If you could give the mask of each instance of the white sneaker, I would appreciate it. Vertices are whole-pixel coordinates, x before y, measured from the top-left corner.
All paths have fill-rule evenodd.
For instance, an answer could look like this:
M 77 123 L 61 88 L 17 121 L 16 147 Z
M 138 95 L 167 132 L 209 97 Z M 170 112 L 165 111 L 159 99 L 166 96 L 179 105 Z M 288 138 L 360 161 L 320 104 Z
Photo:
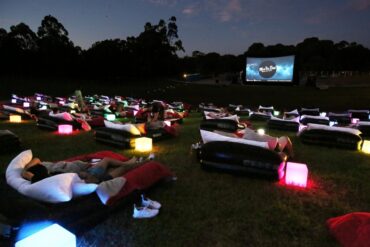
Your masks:
M 154 160 L 155 156 L 155 154 L 154 153 L 150 153 L 149 157 L 148 155 L 148 160 Z
M 141 195 L 142 199 L 142 204 L 145 208 L 146 207 L 153 209 L 157 209 L 157 210 L 161 208 L 161 204 L 159 202 L 151 200 L 152 199 L 146 198 L 145 199 L 144 195 Z
M 135 204 L 134 207 L 133 218 L 141 219 L 144 218 L 151 218 L 156 216 L 157 214 L 158 216 L 159 210 L 157 209 L 151 209 L 147 207 L 141 207 L 137 208 Z

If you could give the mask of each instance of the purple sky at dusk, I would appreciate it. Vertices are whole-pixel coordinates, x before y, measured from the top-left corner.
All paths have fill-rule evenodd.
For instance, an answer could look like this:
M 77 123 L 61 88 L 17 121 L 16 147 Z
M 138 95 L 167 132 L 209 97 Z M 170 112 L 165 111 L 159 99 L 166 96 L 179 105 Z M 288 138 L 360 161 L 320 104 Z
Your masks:
M 176 16 L 180 38 L 188 55 L 197 50 L 204 52 L 217 52 L 221 54 L 243 54 L 253 42 L 261 42 L 268 45 L 280 43 L 287 45 L 300 43 L 306 37 L 317 37 L 321 39 L 330 39 L 336 42 L 343 40 L 360 43 L 370 49 L 370 0 L 223 0 L 96 0 L 0 0 L 0 27 L 4 28 L 9 31 L 10 26 L 23 22 L 30 26 L 35 33 L 44 16 L 50 14 L 56 17 L 65 27 L 69 32 L 69 37 L 75 44 L 85 49 L 89 48 L 94 42 L 112 38 L 119 38 L 124 39 L 128 36 L 136 36 L 143 31 L 143 26 L 148 21 L 156 25 L 161 18 L 167 21 L 170 16 Z

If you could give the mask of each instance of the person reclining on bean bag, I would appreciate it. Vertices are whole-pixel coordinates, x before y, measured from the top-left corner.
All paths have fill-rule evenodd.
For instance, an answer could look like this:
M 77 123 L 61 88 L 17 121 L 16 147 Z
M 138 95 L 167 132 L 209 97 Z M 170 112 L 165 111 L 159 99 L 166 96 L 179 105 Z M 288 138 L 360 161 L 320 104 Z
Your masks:
M 98 183 L 116 178 L 121 176 L 125 174 L 129 171 L 140 166 L 147 161 L 140 162 L 136 157 L 124 162 L 114 159 L 106 157 L 100 160 L 95 164 L 88 163 L 80 160 L 69 162 L 62 161 L 54 163 L 52 162 L 43 162 L 38 158 L 33 158 L 24 168 L 22 172 L 22 177 L 27 180 L 31 181 L 31 183 L 35 183 L 45 178 L 62 173 L 72 172 L 78 174 L 80 178 L 84 180 L 87 183 Z
M 148 114 L 146 125 L 146 129 L 150 130 L 154 130 L 164 128 L 165 131 L 170 134 L 177 137 L 179 129 L 178 125 L 167 126 L 164 121 L 164 108 L 163 104 L 159 102 L 154 102 L 156 103 L 153 103 L 150 109 L 150 114 Z
M 262 142 L 267 142 L 269 147 L 269 149 L 274 150 L 286 153 L 291 159 L 294 155 L 292 142 L 288 136 L 274 137 L 269 135 L 263 134 L 264 135 L 259 134 L 254 130 L 247 127 L 246 128 L 240 131 L 239 132 L 240 135 L 235 135 L 237 134 L 221 131 L 215 131 L 213 132 L 231 137 L 232 137 L 240 138 L 241 137 L 245 139 L 250 140 Z
M 87 123 L 85 115 L 80 115 L 77 117 L 74 116 L 68 112 L 60 112 L 58 108 L 53 108 L 51 112 L 50 111 L 49 116 L 65 120 L 66 121 L 76 121 L 81 124 L 81 128 L 86 131 L 90 131 L 91 130 L 91 126 Z

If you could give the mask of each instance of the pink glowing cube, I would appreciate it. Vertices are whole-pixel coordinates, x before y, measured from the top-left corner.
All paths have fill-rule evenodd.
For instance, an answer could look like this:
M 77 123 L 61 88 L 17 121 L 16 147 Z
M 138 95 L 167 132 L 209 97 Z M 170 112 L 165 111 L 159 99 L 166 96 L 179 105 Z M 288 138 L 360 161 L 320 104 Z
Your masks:
M 305 188 L 307 185 L 308 169 L 306 165 L 306 164 L 297 163 L 291 162 L 287 162 L 285 181 L 286 185 L 292 185 L 301 187 Z
M 351 121 L 352 124 L 356 124 L 360 121 L 359 118 L 352 118 Z
M 58 125 L 58 133 L 61 134 L 71 134 L 73 132 L 73 128 L 72 125 L 64 124 L 62 125 Z

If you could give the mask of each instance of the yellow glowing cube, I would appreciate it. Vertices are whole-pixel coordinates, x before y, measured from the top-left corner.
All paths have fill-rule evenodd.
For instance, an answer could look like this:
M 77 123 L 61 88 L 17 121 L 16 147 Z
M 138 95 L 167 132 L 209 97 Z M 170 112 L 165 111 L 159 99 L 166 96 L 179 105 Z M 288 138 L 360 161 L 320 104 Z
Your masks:
M 369 154 L 370 154 L 370 141 L 366 140 L 364 140 L 362 147 L 362 152 Z
M 152 139 L 150 138 L 144 137 L 140 137 L 135 140 L 135 149 L 136 151 L 145 152 L 150 152 L 152 149 Z
M 22 120 L 20 115 L 10 115 L 9 118 L 10 122 L 15 123 L 20 123 L 21 121 Z

